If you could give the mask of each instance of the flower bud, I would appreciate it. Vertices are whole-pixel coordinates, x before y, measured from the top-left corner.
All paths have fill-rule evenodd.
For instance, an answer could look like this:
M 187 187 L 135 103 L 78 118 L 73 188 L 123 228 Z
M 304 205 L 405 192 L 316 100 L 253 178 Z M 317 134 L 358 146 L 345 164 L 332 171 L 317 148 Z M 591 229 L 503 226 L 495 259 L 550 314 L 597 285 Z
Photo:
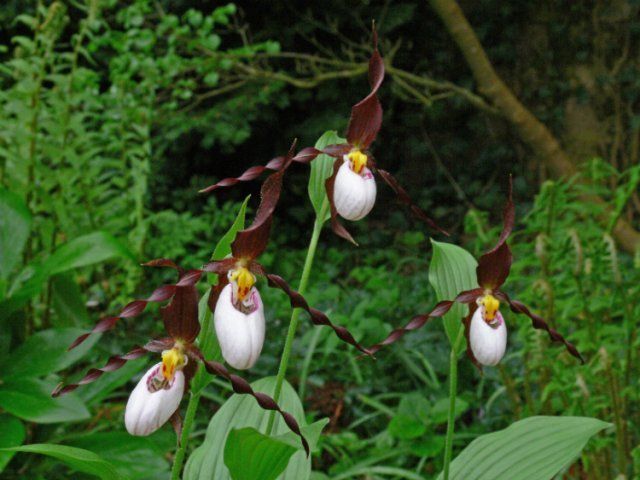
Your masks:
M 221 292 L 215 307 L 214 322 L 216 333 L 224 360 L 234 368 L 242 370 L 251 368 L 259 358 L 263 346 L 265 334 L 265 321 L 263 304 L 258 290 L 253 286 L 245 299 L 240 301 L 233 296 L 233 284 L 228 284 Z
M 164 425 L 178 408 L 184 393 L 185 382 L 184 373 L 180 370 L 176 371 L 171 381 L 165 384 L 163 388 L 156 388 L 155 384 L 162 381 L 162 362 L 150 368 L 138 383 L 130 396 L 125 409 L 125 425 L 127 430 L 131 435 L 140 436 L 147 436 L 154 432 Z
M 484 318 L 484 307 L 480 306 L 475 312 L 472 317 L 470 325 L 469 338 L 470 347 L 477 361 L 481 364 L 487 366 L 494 366 L 498 364 L 504 355 L 506 349 L 507 335 L 507 329 L 503 317 L 499 311 L 495 313 L 495 318 L 488 323 Z
M 338 214 L 345 219 L 354 221 L 362 219 L 370 212 L 374 205 L 377 191 L 375 180 L 372 173 L 366 166 L 358 173 L 352 170 L 351 163 L 349 159 L 345 155 L 345 161 L 340 167 L 335 179 L 333 200 Z

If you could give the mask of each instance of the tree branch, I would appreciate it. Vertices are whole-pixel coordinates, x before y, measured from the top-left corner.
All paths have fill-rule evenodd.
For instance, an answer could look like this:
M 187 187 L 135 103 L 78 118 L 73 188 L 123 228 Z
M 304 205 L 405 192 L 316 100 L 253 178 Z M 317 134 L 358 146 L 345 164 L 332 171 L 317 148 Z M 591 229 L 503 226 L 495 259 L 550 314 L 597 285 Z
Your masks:
M 528 145 L 547 167 L 555 177 L 568 177 L 576 174 L 578 170 L 556 138 L 547 127 L 534 116 L 532 112 L 523 105 L 496 72 L 475 33 L 458 4 L 455 0 L 428 0 L 442 21 L 459 48 L 472 72 L 480 91 L 501 113 L 509 121 L 524 143 Z M 620 218 L 613 229 L 613 234 L 624 250 L 633 253 L 640 248 L 640 234 L 631 224 Z M 597 204 L 604 204 L 605 200 L 592 194 L 584 199 Z M 600 219 L 606 224 L 609 220 L 606 214 Z

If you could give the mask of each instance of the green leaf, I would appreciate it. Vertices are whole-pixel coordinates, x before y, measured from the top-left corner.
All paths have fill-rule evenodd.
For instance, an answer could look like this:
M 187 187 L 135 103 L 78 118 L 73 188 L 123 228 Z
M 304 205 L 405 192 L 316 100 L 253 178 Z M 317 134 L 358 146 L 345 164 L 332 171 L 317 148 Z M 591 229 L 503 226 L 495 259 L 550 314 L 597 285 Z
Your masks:
M 7 279 L 15 266 L 21 261 L 23 249 L 29 234 L 32 218 L 31 214 L 23 200 L 17 195 L 4 189 L 0 189 L 0 282 Z M 0 289 L 0 298 L 3 292 Z
M 55 387 L 54 383 L 31 378 L 25 378 L 5 382 L 0 385 L 0 408 L 20 418 L 37 423 L 53 423 L 79 421 L 87 419 L 91 416 L 84 403 L 73 393 L 56 398 L 51 398 L 51 393 Z
M 87 450 L 100 452 L 101 457 L 113 465 L 119 474 L 119 478 L 128 477 L 141 480 L 146 479 L 150 480 L 167 477 L 169 472 L 169 464 L 166 457 L 166 451 L 160 448 L 148 437 L 139 437 L 133 436 L 124 431 L 106 432 L 91 433 L 68 442 L 72 446 L 82 448 Z
M 476 439 L 464 449 L 451 464 L 450 480 L 547 480 L 552 478 L 564 468 L 570 466 L 592 436 L 611 425 L 598 419 L 579 417 L 534 416 L 517 422 L 503 430 L 484 435 Z M 437 480 L 444 478 L 442 473 Z
M 53 275 L 74 269 L 103 262 L 110 259 L 119 257 L 128 258 L 135 261 L 135 257 L 131 251 L 110 234 L 105 232 L 95 232 L 74 239 L 61 246 L 48 258 L 44 262 L 45 269 L 49 275 Z
M 476 268 L 477 263 L 471 254 L 462 248 L 455 245 L 431 240 L 433 248 L 433 256 L 430 264 L 429 275 L 429 281 L 435 291 L 438 301 L 447 300 L 453 300 L 461 291 L 477 288 Z M 453 347 L 462 326 L 462 319 L 468 314 L 468 309 L 465 305 L 455 304 L 449 312 L 443 318 L 445 330 L 451 344 Z M 464 342 L 460 342 L 458 353 L 464 350 Z
M 82 293 L 79 287 L 70 274 L 61 274 L 55 276 L 51 279 L 52 295 L 52 304 L 56 314 L 53 318 L 53 325 L 60 327 L 73 327 L 86 326 L 91 320 L 86 308 Z
M 21 445 L 25 438 L 26 434 L 24 426 L 17 418 L 9 415 L 0 415 L 0 449 L 17 446 Z M 14 455 L 16 452 L 0 451 L 0 474 Z
M 325 186 L 325 180 L 331 176 L 335 159 L 323 153 L 311 162 L 309 183 L 308 188 L 308 195 L 318 218 L 322 215 L 321 221 L 324 222 L 330 218 L 330 212 L 326 195 Z M 346 140 L 338 136 L 336 131 L 327 131 L 316 141 L 315 148 L 322 149 L 329 145 L 346 143 Z
M 443 398 L 434 403 L 430 413 L 431 421 L 433 424 L 438 425 L 446 423 L 448 419 L 449 399 L 447 398 Z M 466 411 L 468 410 L 469 406 L 468 402 L 458 396 L 455 400 L 455 417 L 456 419 Z
M 245 222 L 246 210 L 250 196 L 247 196 L 242 204 L 237 216 L 229 230 L 222 237 L 217 244 L 211 257 L 211 260 L 221 260 L 231 253 L 231 245 L 235 238 L 238 231 L 244 229 Z
M 81 472 L 96 476 L 102 479 L 109 480 L 117 479 L 122 477 L 112 465 L 93 452 L 78 448 L 63 445 L 49 444 L 32 444 L 5 449 L 5 451 L 32 453 L 49 456 L 57 459 L 68 465 L 72 470 Z
M 93 335 L 83 344 L 68 352 L 69 345 L 80 335 L 86 331 L 84 329 L 72 328 L 61 328 L 59 329 L 51 329 L 38 332 L 30 337 L 8 357 L 0 367 L 0 371 L 4 380 L 43 376 L 52 373 L 62 370 L 73 364 L 86 354 L 99 339 L 99 335 Z
M 398 410 L 390 422 L 388 428 L 389 433 L 396 438 L 408 440 L 417 438 L 423 435 L 426 431 L 429 418 L 430 405 L 423 395 L 418 392 L 412 392 L 402 397 Z
M 294 447 L 263 434 L 252 428 L 248 427 L 241 429 L 233 429 L 229 432 L 224 450 L 224 462 L 228 469 L 233 480 L 253 480 L 258 478 L 262 480 L 275 480 L 285 469 L 291 457 L 297 451 Z
M 317 445 L 323 430 L 329 422 L 330 418 L 323 418 L 310 425 L 301 425 L 300 428 L 303 435 L 307 441 L 311 452 L 316 451 Z M 303 449 L 299 436 L 290 431 L 276 437 L 278 439 L 297 449 Z
M 269 412 L 262 409 L 253 397 L 245 395 L 232 395 L 222 406 L 212 418 L 209 424 L 204 441 L 191 455 L 186 465 L 183 480 L 196 480 L 204 478 L 213 478 L 217 480 L 228 480 L 232 478 L 223 460 L 223 454 L 228 434 L 233 429 L 252 427 L 260 431 L 265 431 L 269 417 Z M 306 457 L 304 450 L 298 450 L 292 457 L 285 471 L 278 478 L 282 480 L 308 480 L 311 469 L 311 459 Z M 280 407 L 285 411 L 291 413 L 300 424 L 304 425 L 304 414 L 300 400 L 290 384 L 285 380 L 279 402 Z M 253 382 L 252 387 L 257 391 L 272 395 L 275 388 L 276 377 L 269 377 Z M 275 436 L 286 433 L 290 430 L 280 417 L 276 416 L 273 432 Z

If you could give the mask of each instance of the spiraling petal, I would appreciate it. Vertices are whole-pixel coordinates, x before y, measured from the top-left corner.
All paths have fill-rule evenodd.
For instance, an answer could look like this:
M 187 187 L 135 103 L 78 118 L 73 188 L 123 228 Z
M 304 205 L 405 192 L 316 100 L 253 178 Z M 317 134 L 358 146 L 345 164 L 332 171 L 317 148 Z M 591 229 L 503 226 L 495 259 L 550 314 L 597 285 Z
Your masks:
M 476 360 L 481 364 L 487 366 L 494 366 L 498 364 L 505 354 L 507 339 L 507 329 L 503 318 L 500 312 L 497 312 L 495 319 L 490 325 L 483 319 L 483 308 L 478 308 L 473 315 L 470 326 L 469 339 L 471 349 Z
M 339 215 L 348 220 L 356 221 L 365 217 L 371 210 L 375 203 L 377 190 L 375 180 L 371 171 L 365 166 L 360 174 L 355 172 L 350 168 L 349 160 L 345 160 L 339 169 L 335 180 L 334 191 L 334 201 L 336 209 Z
M 177 409 L 184 394 L 185 378 L 182 371 L 177 371 L 169 387 L 160 389 L 156 391 L 151 391 L 148 386 L 154 376 L 158 375 L 163 363 L 159 363 L 151 367 L 138 383 L 130 396 L 125 409 L 125 425 L 127 430 L 131 435 L 140 436 L 147 436 L 154 432 L 167 422 Z
M 217 337 L 221 347 L 223 358 L 233 367 L 240 370 L 250 369 L 259 358 L 263 345 L 265 336 L 265 320 L 263 304 L 258 290 L 254 287 L 249 295 L 248 303 L 253 306 L 249 306 L 246 314 L 234 307 L 233 288 L 229 283 L 221 292 L 217 302 L 214 314 L 214 323 Z

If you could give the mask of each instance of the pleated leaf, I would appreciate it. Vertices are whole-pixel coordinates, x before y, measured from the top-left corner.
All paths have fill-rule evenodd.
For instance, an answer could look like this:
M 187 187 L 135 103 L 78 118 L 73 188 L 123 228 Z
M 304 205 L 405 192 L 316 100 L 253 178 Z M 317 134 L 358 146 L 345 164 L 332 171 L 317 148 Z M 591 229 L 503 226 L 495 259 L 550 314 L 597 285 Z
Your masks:
M 476 269 L 477 263 L 471 254 L 462 248 L 452 244 L 430 240 L 434 249 L 429 271 L 429 280 L 436 293 L 437 301 L 453 300 L 460 292 L 478 287 L 476 277 Z M 468 314 L 468 307 L 457 303 L 443 318 L 445 330 L 451 344 L 454 345 L 459 331 L 462 327 L 462 318 Z M 464 349 L 464 343 L 460 344 L 459 352 Z
M 469 444 L 451 464 L 450 480 L 549 480 L 574 461 L 592 436 L 611 425 L 598 419 L 583 417 L 534 416 L 517 422 L 503 430 L 481 436 Z M 444 478 L 442 473 L 437 480 Z
M 285 469 L 291 457 L 298 450 L 287 444 L 258 432 L 255 428 L 232 429 L 229 433 L 224 451 L 224 462 L 228 469 L 233 480 L 252 480 L 256 479 L 267 480 L 275 480 Z
M 229 433 L 234 429 L 251 427 L 261 432 L 265 431 L 270 413 L 260 408 L 254 398 L 244 395 L 232 395 L 215 414 L 210 421 L 203 444 L 196 449 L 189 458 L 185 468 L 183 479 L 188 480 L 210 479 L 223 480 L 228 480 L 232 479 L 228 469 L 224 463 L 224 451 Z M 304 450 L 298 450 L 291 458 L 285 470 L 277 479 L 282 480 L 308 480 L 311 470 L 311 459 L 306 457 Z M 282 392 L 278 403 L 283 410 L 291 413 L 302 426 L 306 424 L 302 405 L 296 393 L 289 383 L 285 381 L 283 385 Z M 255 391 L 273 395 L 276 381 L 274 377 L 268 377 L 251 383 Z M 273 435 L 281 435 L 290 431 L 282 419 L 276 415 L 273 431 Z
M 331 176 L 335 159 L 325 154 L 322 154 L 312 161 L 310 167 L 310 175 L 308 189 L 309 196 L 317 217 L 322 216 L 321 221 L 329 220 L 330 212 L 326 195 L 325 184 L 326 179 Z M 315 148 L 321 150 L 330 145 L 345 143 L 346 140 L 338 136 L 336 131 L 327 131 L 316 141 Z M 325 205 L 323 212 L 323 203 Z

